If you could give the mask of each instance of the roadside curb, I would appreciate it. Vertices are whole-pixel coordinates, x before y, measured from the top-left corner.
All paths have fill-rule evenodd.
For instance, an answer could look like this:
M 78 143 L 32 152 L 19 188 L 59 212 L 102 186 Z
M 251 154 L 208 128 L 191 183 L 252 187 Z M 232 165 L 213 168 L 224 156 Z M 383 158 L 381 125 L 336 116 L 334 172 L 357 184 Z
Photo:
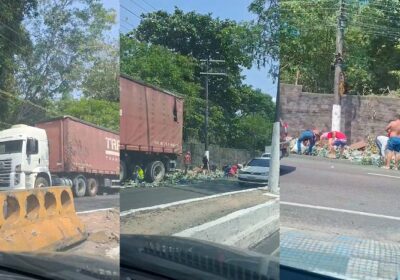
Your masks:
M 120 216 L 122 217 L 133 214 L 145 211 L 162 209 L 170 207 L 189 203 L 201 201 L 215 198 L 220 197 L 238 194 L 247 192 L 263 190 L 268 190 L 268 187 L 258 187 L 260 188 L 255 188 L 237 191 L 229 192 L 202 197 L 177 201 L 169 203 L 151 206 L 149 207 L 139 208 L 127 210 L 120 212 Z
M 242 209 L 215 220 L 174 234 L 175 236 L 195 238 L 222 244 L 234 246 L 239 248 L 248 249 L 270 236 L 275 232 L 279 230 L 279 199 L 276 198 L 270 201 L 248 208 Z

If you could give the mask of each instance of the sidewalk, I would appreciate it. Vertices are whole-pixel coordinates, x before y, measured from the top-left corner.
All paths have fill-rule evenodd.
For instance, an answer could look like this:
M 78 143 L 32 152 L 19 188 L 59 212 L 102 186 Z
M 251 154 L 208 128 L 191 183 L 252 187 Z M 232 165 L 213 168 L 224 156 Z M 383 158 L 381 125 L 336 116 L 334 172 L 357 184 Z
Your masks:
M 280 262 L 289 266 L 333 276 L 344 279 L 395 279 L 400 276 L 400 243 L 383 242 L 346 236 L 305 231 L 289 228 L 280 228 Z

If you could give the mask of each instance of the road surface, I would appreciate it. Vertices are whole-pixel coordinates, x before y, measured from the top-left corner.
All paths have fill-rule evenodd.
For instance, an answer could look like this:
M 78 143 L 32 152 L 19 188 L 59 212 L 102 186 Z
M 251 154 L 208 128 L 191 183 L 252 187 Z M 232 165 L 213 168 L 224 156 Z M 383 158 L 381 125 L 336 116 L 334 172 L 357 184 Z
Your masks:
M 142 188 L 126 188 L 121 190 L 121 195 L 120 202 L 121 212 L 133 209 L 148 207 L 161 204 L 169 203 L 182 200 L 206 196 L 228 192 L 236 191 L 259 186 L 240 187 L 235 180 L 222 179 L 218 180 L 207 181 L 190 185 L 173 185 L 166 187 Z
M 386 170 L 370 166 L 361 166 L 338 160 L 327 160 L 314 157 L 290 157 L 282 160 L 281 165 L 280 191 L 281 199 L 280 215 L 281 227 L 281 237 L 280 258 L 283 263 L 305 269 L 317 269 L 334 274 L 363 280 L 367 276 L 383 279 L 393 279 L 400 271 L 400 171 Z
M 371 167 L 342 163 L 337 160 L 320 160 L 316 158 L 293 158 L 284 158 L 281 163 L 281 179 L 280 183 L 281 193 L 281 224 L 285 226 L 331 233 L 349 234 L 353 236 L 378 240 L 388 240 L 396 242 L 400 242 L 400 172 L 384 170 L 376 167 Z
M 117 194 L 99 195 L 95 197 L 88 197 L 74 198 L 75 208 L 75 209 L 79 214 L 79 212 L 92 211 L 101 209 L 112 208 L 119 208 L 119 203 L 120 198 L 118 192 Z

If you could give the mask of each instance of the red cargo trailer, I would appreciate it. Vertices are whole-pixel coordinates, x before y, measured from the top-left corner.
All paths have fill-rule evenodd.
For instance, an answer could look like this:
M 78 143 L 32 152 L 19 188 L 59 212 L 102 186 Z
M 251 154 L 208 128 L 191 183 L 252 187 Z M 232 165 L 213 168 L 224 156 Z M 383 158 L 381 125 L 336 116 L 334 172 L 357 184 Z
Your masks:
M 146 179 L 151 182 L 162 179 L 166 171 L 169 171 L 175 168 L 177 156 L 182 153 L 183 109 L 183 98 L 177 95 L 123 75 L 120 76 L 120 136 L 121 158 L 121 171 L 120 178 L 123 180 L 129 178 L 136 166 L 140 166 L 145 172 Z
M 78 119 L 70 116 L 64 116 L 36 124 L 36 126 L 45 130 L 47 134 L 49 146 L 49 169 L 52 175 L 58 177 L 62 184 L 72 185 L 75 194 L 78 196 L 88 195 L 93 196 L 97 193 L 99 186 L 111 187 L 113 180 L 118 179 L 119 171 L 119 135 L 112 131 Z

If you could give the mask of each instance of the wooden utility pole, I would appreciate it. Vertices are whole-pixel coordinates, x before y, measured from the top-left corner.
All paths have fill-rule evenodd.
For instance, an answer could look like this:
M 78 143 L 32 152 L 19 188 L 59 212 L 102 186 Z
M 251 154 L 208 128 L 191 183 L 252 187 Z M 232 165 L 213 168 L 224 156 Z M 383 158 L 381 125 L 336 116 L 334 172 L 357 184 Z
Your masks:
M 209 72 L 210 64 L 211 63 L 225 63 L 225 60 L 218 60 L 210 59 L 210 57 L 206 58 L 208 59 L 201 59 L 200 62 L 205 63 L 206 63 L 206 72 L 200 72 L 200 75 L 204 75 L 205 77 L 205 96 L 206 100 L 205 117 L 205 153 L 208 159 L 209 159 L 209 141 L 208 136 L 209 116 L 209 89 L 208 91 L 209 83 L 209 76 L 227 76 L 227 74 L 225 73 L 221 73 Z
M 340 0 L 339 3 L 340 7 L 339 8 L 338 24 L 337 28 L 336 45 L 335 63 L 334 90 L 334 102 L 332 110 L 332 130 L 340 131 L 341 115 L 341 102 L 340 85 L 342 72 L 343 60 L 343 53 L 344 31 L 344 25 L 345 19 L 344 21 L 345 5 L 344 0 Z

